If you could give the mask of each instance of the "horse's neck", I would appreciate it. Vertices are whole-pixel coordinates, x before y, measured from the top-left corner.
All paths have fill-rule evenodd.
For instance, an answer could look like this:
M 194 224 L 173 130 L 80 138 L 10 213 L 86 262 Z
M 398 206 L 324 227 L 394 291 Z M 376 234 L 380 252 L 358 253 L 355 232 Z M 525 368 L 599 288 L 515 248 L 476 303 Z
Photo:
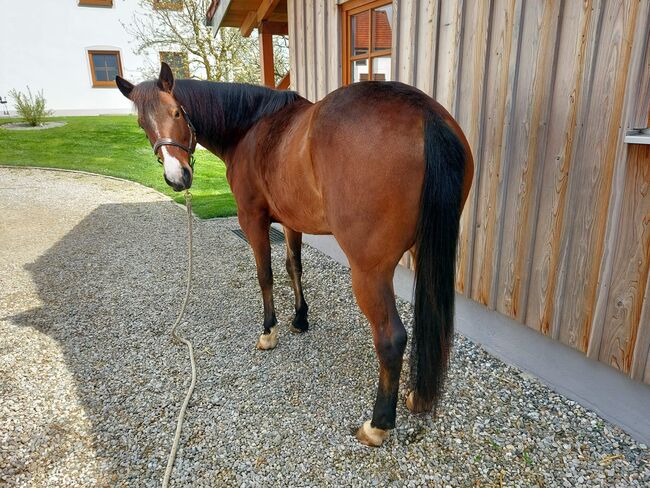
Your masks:
M 303 98 L 292 92 L 279 92 L 262 87 L 240 84 L 213 84 L 209 82 L 199 82 L 188 87 L 197 90 L 193 97 L 195 100 L 201 97 L 205 98 L 204 105 L 193 109 L 190 118 L 198 130 L 197 138 L 200 144 L 224 160 L 250 129 L 263 117 L 275 113 L 287 105 Z M 198 83 L 208 83 L 205 85 L 198 85 Z

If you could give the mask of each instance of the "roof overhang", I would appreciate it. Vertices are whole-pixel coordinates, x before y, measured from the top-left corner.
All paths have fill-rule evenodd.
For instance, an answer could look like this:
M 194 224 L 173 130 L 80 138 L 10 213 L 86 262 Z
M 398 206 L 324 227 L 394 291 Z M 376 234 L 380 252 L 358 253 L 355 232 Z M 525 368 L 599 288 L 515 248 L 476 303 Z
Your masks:
M 248 36 L 254 28 L 257 28 L 262 22 L 281 23 L 287 24 L 287 0 L 215 0 L 209 11 L 215 10 L 210 23 L 215 34 L 222 27 L 235 27 L 240 29 L 243 35 Z M 216 2 L 216 8 L 213 6 Z

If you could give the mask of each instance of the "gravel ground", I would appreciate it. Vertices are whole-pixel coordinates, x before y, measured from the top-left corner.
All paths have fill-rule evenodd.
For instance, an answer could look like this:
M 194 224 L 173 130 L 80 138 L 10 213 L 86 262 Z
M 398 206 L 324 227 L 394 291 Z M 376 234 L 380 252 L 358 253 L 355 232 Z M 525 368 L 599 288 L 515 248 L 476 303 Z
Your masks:
M 646 486 L 650 483 L 649 449 L 597 416 L 496 359 L 466 339 L 457 335 L 446 395 L 437 418 L 410 415 L 400 403 L 397 428 L 380 450 L 358 445 L 351 432 L 370 416 L 378 373 L 369 329 L 351 294 L 349 274 L 344 267 L 305 245 L 304 254 L 305 294 L 310 305 L 311 330 L 301 337 L 287 333 L 293 304 L 281 246 L 273 246 L 280 343 L 276 350 L 261 353 L 254 347 L 261 328 L 261 302 L 250 248 L 229 230 L 238 227 L 235 218 L 195 222 L 195 285 L 182 332 L 193 340 L 197 353 L 198 383 L 190 404 L 172 480 L 173 486 Z M 185 268 L 185 213 L 166 198 L 138 185 L 99 177 L 57 172 L 0 168 L 0 486 L 158 486 L 161 482 L 179 407 L 190 378 L 186 349 L 173 345 L 166 334 L 182 300 Z M 410 316 L 410 304 L 398 303 L 404 319 Z

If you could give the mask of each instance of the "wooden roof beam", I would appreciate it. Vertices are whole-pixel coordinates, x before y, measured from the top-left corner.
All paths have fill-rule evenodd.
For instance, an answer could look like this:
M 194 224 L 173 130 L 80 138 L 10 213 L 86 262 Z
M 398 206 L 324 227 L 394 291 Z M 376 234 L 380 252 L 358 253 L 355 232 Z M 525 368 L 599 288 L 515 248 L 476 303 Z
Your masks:
M 245 37 L 249 37 L 252 33 L 253 29 L 257 27 L 257 17 L 256 12 L 252 11 L 247 14 L 247 15 L 241 25 L 240 30 L 241 34 Z
M 262 21 L 259 27 L 260 33 L 265 33 L 275 35 L 280 35 L 284 36 L 288 35 L 288 23 L 280 22 Z
M 268 19 L 271 15 L 277 6 L 280 0 L 263 0 L 260 6 L 257 11 L 257 19 L 258 23 Z
M 244 37 L 249 37 L 254 29 L 261 23 L 267 21 L 275 10 L 280 0 L 262 0 L 262 1 L 256 12 L 250 11 L 245 18 L 240 28 L 240 31 Z

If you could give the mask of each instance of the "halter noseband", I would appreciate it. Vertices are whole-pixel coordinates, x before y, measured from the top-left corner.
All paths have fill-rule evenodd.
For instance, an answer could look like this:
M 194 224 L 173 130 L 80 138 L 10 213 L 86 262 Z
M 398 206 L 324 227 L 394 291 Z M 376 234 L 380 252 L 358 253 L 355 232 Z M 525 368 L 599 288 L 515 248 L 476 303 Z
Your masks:
M 187 152 L 190 157 L 189 165 L 194 173 L 194 163 L 195 161 L 192 146 L 196 141 L 196 131 L 183 106 L 180 104 L 180 109 L 187 124 L 190 131 L 190 140 L 189 145 L 185 145 L 170 138 L 163 138 L 157 139 L 153 146 L 153 151 L 157 158 L 159 163 L 163 164 L 162 160 L 158 154 L 158 150 L 163 146 L 175 146 Z

